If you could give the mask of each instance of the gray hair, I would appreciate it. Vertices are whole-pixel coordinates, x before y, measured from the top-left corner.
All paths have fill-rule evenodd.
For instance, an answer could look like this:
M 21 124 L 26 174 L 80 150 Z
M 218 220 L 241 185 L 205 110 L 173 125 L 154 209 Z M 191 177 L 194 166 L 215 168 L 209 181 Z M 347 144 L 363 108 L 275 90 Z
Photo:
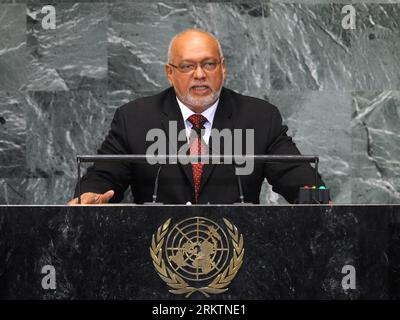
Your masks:
M 222 48 L 218 39 L 212 34 L 206 31 L 200 29 L 192 28 L 183 31 L 175 35 L 171 40 L 169 44 L 168 49 L 167 62 L 170 63 L 171 63 L 172 57 L 172 46 L 174 42 L 178 37 L 187 32 L 194 31 L 194 32 L 203 33 L 208 35 L 213 38 L 216 42 L 218 47 L 219 54 L 221 58 L 223 57 L 223 53 Z

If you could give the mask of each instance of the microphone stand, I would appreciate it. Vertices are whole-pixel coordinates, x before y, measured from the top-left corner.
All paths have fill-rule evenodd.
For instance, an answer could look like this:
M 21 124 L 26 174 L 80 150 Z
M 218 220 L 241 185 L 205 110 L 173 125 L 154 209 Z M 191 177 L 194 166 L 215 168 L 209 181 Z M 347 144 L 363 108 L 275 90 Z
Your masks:
M 251 205 L 254 203 L 249 203 L 244 201 L 244 195 L 243 190 L 242 183 L 240 175 L 236 174 L 235 174 L 237 178 L 238 187 L 239 197 L 240 202 L 236 202 L 232 204 L 237 205 Z M 234 163 L 235 170 L 236 170 L 238 166 L 235 164 Z
M 154 184 L 154 186 L 152 198 L 152 202 L 146 202 L 143 204 L 148 205 L 161 205 L 164 203 L 160 202 L 157 202 L 158 190 L 159 181 L 159 177 L 161 170 L 163 166 L 163 164 L 160 164 L 158 169 L 157 172 Z

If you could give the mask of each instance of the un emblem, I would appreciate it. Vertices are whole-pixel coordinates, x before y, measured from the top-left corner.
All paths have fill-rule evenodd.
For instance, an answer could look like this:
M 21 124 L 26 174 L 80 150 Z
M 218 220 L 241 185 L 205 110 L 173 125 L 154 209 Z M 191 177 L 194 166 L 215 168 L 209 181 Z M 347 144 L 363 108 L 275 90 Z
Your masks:
M 194 217 L 180 221 L 170 229 L 171 218 L 158 228 L 157 233 L 153 234 L 150 252 L 156 271 L 171 289 L 168 291 L 174 294 L 184 294 L 188 297 L 195 292 L 200 292 L 208 297 L 212 294 L 218 294 L 227 291 L 227 287 L 236 275 L 242 264 L 244 255 L 243 238 L 234 225 L 226 219 L 223 219 L 228 233 L 212 220 L 202 217 Z

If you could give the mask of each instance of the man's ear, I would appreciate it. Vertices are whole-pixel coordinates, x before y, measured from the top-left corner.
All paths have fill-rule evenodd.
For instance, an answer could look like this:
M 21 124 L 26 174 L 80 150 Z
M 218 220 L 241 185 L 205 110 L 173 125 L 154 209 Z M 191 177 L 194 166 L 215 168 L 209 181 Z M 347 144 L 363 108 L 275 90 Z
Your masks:
M 171 86 L 173 86 L 172 73 L 173 72 L 172 67 L 168 64 L 166 64 L 165 67 L 166 75 L 167 79 Z
M 227 75 L 227 68 L 225 58 L 223 58 L 222 64 L 223 78 L 225 82 Z

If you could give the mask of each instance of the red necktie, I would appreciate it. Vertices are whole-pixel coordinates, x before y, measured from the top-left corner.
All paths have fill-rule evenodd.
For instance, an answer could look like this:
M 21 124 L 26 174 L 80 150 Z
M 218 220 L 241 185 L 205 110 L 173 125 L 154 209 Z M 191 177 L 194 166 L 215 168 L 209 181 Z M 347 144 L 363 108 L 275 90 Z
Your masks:
M 199 114 L 193 114 L 187 119 L 194 126 L 192 127 L 196 133 L 196 138 L 191 142 L 190 149 L 190 155 L 200 155 L 205 154 L 206 150 L 206 146 L 202 140 L 201 129 L 204 129 L 204 123 L 208 121 L 203 115 Z M 198 202 L 199 190 L 200 188 L 201 178 L 203 170 L 203 163 L 192 163 L 193 181 L 194 179 L 195 197 L 196 203 Z

